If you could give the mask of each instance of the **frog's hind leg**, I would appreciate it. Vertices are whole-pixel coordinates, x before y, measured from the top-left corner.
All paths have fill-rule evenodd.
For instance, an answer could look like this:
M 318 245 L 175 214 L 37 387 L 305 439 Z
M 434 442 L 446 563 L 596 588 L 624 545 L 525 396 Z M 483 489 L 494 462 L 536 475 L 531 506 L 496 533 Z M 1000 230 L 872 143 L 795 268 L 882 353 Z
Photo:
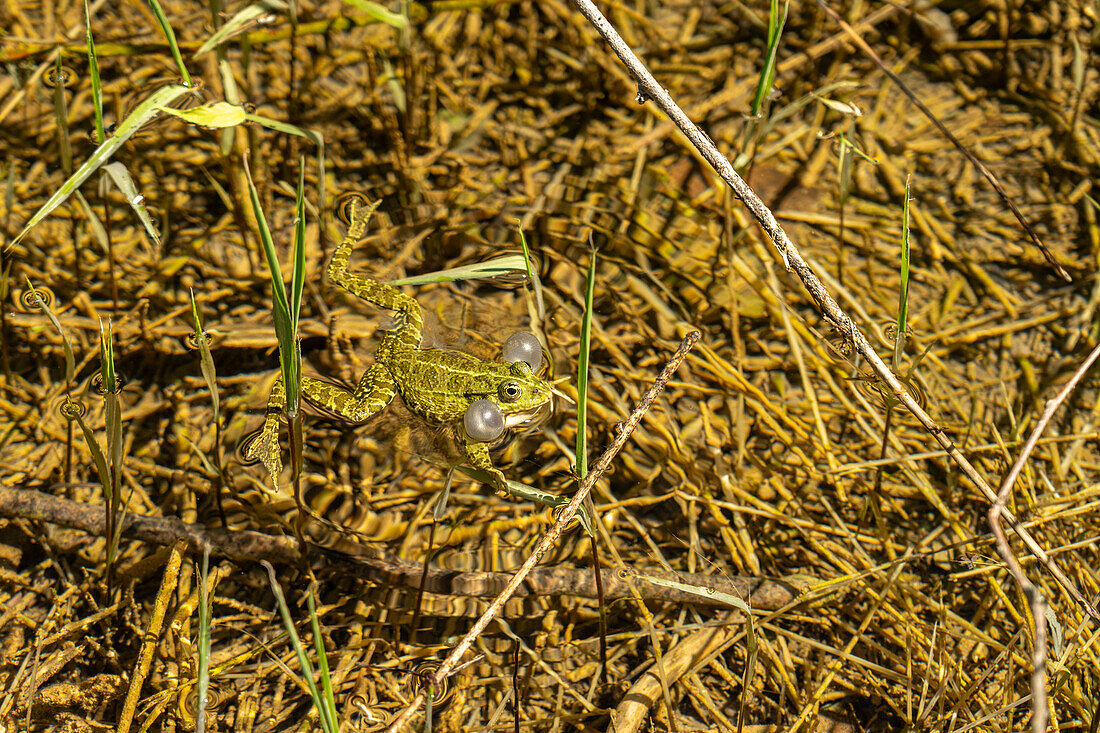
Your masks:
M 254 439 L 250 441 L 245 450 L 245 456 L 249 461 L 260 460 L 268 471 L 272 490 L 278 492 L 277 480 L 282 468 L 279 453 L 280 449 L 278 432 L 279 418 L 285 406 L 285 391 L 282 377 L 278 376 L 273 385 L 265 412 L 265 419 L 261 429 Z
M 347 204 L 349 226 L 346 235 L 333 255 L 328 268 L 329 277 L 342 287 L 358 297 L 383 308 L 396 311 L 394 328 L 385 339 L 390 340 L 394 339 L 399 343 L 410 348 L 418 348 L 421 342 L 422 318 L 420 306 L 414 299 L 388 284 L 366 277 L 349 273 L 347 267 L 354 244 L 363 236 L 367 223 L 380 201 L 368 204 L 358 196 L 352 196 Z
M 364 373 L 353 393 L 337 385 L 306 377 L 302 381 L 302 388 L 305 395 L 312 402 L 351 422 L 362 422 L 380 411 L 391 402 L 397 391 L 396 383 L 390 371 L 384 365 L 376 363 Z
M 397 390 L 394 378 L 382 364 L 375 364 L 365 372 L 353 393 L 338 386 L 308 377 L 302 379 L 302 391 L 308 399 L 350 421 L 361 422 L 383 409 L 393 398 Z M 280 417 L 284 409 L 286 401 L 284 383 L 280 375 L 274 383 L 265 412 L 263 427 L 245 449 L 245 457 L 249 460 L 260 460 L 268 471 L 272 489 L 277 492 L 277 480 L 282 468 L 278 430 Z

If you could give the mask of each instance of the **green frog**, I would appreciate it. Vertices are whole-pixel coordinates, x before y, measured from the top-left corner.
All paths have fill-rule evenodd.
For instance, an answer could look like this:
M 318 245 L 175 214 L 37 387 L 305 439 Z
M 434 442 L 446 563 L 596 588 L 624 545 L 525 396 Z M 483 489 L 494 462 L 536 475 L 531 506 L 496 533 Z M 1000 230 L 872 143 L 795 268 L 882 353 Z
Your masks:
M 490 474 L 494 487 L 503 493 L 510 489 L 502 472 L 491 464 L 489 447 L 507 428 L 525 424 L 551 402 L 552 385 L 535 374 L 542 362 L 542 348 L 532 334 L 515 334 L 504 344 L 504 363 L 485 361 L 457 350 L 421 349 L 422 313 L 416 300 L 386 283 L 348 272 L 348 261 L 354 244 L 361 238 L 378 202 L 368 204 L 362 196 L 352 194 L 342 209 L 349 226 L 327 269 L 331 280 L 356 296 L 382 308 L 395 311 L 394 326 L 384 334 L 376 352 L 375 363 L 366 370 L 354 391 L 304 376 L 300 387 L 308 400 L 351 422 L 362 422 L 384 409 L 399 391 L 409 410 L 434 425 L 454 425 L 462 420 L 461 448 L 468 465 Z M 280 376 L 271 391 L 262 429 L 245 451 L 247 459 L 263 461 L 274 487 L 281 469 L 278 429 L 280 415 L 285 405 L 285 390 Z

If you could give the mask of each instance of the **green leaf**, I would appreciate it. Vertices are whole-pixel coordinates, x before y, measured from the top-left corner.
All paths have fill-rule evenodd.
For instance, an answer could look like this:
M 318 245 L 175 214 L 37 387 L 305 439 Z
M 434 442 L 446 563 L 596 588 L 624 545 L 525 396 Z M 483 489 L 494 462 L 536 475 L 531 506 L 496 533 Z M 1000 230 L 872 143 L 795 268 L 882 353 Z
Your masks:
M 219 101 L 185 110 L 180 110 L 164 106 L 160 110 L 192 124 L 213 129 L 236 126 L 245 122 L 248 116 L 243 107 L 223 101 Z
M 362 11 L 372 18 L 398 29 L 405 29 L 408 25 L 408 21 L 405 16 L 390 11 L 381 5 L 370 0 L 342 0 L 347 4 L 352 6 Z
M 290 315 L 296 332 L 300 314 L 300 308 L 304 286 L 305 268 L 305 214 L 304 199 L 305 177 L 305 159 L 300 157 L 299 162 L 299 174 L 296 195 L 296 214 L 293 241 L 293 258 L 292 281 L 289 308 Z
M 750 113 L 753 118 L 759 116 L 764 100 L 771 91 L 773 85 L 778 47 L 789 9 L 789 0 L 784 0 L 782 11 L 779 10 L 778 0 L 771 0 L 768 29 L 768 36 L 764 59 L 757 87 L 751 105 Z

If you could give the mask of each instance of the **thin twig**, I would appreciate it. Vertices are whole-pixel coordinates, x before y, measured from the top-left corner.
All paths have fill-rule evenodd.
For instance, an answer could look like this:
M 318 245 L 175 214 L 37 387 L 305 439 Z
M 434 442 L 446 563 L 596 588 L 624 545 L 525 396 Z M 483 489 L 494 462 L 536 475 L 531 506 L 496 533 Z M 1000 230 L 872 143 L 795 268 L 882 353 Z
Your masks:
M 570 522 L 598 479 L 603 475 L 671 377 L 700 337 L 699 331 L 691 331 L 683 340 L 658 377 L 640 399 L 636 408 L 618 430 L 614 440 L 600 456 L 582 481 L 575 495 L 563 509 L 554 524 L 543 536 L 523 564 L 514 574 L 507 585 L 451 651 L 431 677 L 429 687 L 436 687 L 451 674 L 459 660 L 522 584 L 546 551 L 550 549 Z M 387 733 L 394 733 L 407 723 L 426 698 L 422 689 L 387 728 Z
M 772 241 L 787 269 L 797 274 L 824 317 L 841 332 L 849 336 L 855 348 L 864 358 L 895 399 L 906 407 L 936 440 L 961 470 L 992 503 L 997 495 L 978 471 L 957 448 L 944 431 L 918 404 L 874 349 L 864 334 L 841 308 L 806 262 L 766 205 L 735 171 L 729 161 L 702 130 L 692 122 L 633 52 L 591 0 L 571 0 L 592 24 L 632 74 L 638 85 L 637 99 L 641 103 L 652 99 L 672 121 L 744 204 Z M 1032 553 L 1089 615 L 1100 622 L 1100 614 L 1020 523 L 1006 510 L 1002 515 Z
M 1033 705 L 1032 728 L 1034 733 L 1046 731 L 1049 720 L 1049 710 L 1045 683 L 1047 650 L 1046 645 L 1046 603 L 1038 589 L 1025 575 L 1009 543 L 1001 523 L 1001 518 L 1013 487 L 1026 462 L 1056 411 L 1078 384 L 1100 355 L 1100 344 L 1090 353 L 1059 393 L 1045 404 L 1043 412 L 1016 460 L 1006 475 L 995 500 L 987 512 L 988 520 L 996 540 L 998 552 L 1028 601 L 1034 624 L 1035 634 L 1033 650 L 1031 684 Z

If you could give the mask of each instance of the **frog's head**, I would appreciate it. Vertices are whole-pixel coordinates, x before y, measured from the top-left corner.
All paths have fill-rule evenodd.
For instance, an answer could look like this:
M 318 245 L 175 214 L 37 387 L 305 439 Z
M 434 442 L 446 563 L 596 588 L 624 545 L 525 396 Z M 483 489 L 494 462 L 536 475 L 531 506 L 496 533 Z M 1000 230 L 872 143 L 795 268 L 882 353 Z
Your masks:
M 501 370 L 495 393 L 471 403 L 465 413 L 463 423 L 467 435 L 474 440 L 485 442 L 496 440 L 506 428 L 518 427 L 530 421 L 550 402 L 553 392 L 552 385 L 535 374 L 542 361 L 541 346 L 532 334 L 518 333 L 509 338 L 503 349 L 503 355 L 507 365 Z

